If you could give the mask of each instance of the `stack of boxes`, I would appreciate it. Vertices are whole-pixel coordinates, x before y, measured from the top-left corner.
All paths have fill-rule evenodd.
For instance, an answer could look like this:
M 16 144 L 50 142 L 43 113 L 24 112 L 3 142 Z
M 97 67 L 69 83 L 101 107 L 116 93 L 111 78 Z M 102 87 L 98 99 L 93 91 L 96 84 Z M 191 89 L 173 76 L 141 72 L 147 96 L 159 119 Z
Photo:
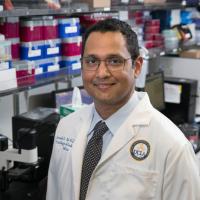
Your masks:
M 2 18 L 0 22 L 0 73 L 0 91 L 17 87 L 16 70 L 15 68 L 12 68 L 12 60 L 15 59 L 19 59 L 19 18 L 17 17 L 9 17 L 5 18 Z
M 164 39 L 161 33 L 160 32 L 160 20 L 158 19 L 147 19 L 149 20 L 145 20 L 144 35 L 145 44 L 146 48 L 150 49 L 153 48 L 158 48 L 163 49 L 164 47 Z
M 16 76 L 16 70 L 13 68 L 11 68 L 11 57 L 12 59 L 11 52 L 11 42 L 7 40 L 5 40 L 5 36 L 0 34 L 0 91 L 1 91 L 17 87 Z
M 35 67 L 36 66 L 32 65 L 29 66 L 28 60 L 32 61 L 43 58 L 43 50 L 44 42 L 42 41 L 43 37 L 42 32 L 43 25 L 41 20 L 34 20 L 29 19 L 25 20 L 20 21 L 20 38 L 21 42 L 20 47 L 20 56 L 21 60 L 26 60 L 21 63 L 20 62 L 16 63 L 15 68 L 16 66 L 17 70 L 18 85 L 22 85 L 34 83 L 35 81 Z M 25 64 L 26 62 L 27 60 L 27 65 Z
M 58 26 L 59 36 L 62 40 L 61 45 L 62 59 L 60 62 L 60 68 L 61 66 L 63 72 L 68 74 L 69 75 L 79 75 L 81 72 L 81 65 L 80 60 L 81 56 L 81 52 L 82 38 L 80 34 L 80 23 L 79 18 L 61 18 L 59 19 L 58 20 Z
M 20 46 L 21 54 L 21 59 L 26 60 L 35 61 L 35 74 L 36 80 L 40 80 L 44 78 L 51 77 L 57 75 L 59 68 L 59 58 L 61 54 L 60 43 L 60 39 L 58 39 L 58 33 L 57 20 L 51 16 L 47 17 L 39 18 L 35 18 L 24 20 L 20 23 L 20 28 L 21 48 Z
M 0 26 L 0 33 L 4 35 L 6 39 L 10 40 L 11 42 L 11 51 L 12 59 L 18 59 L 20 58 L 19 51 L 20 44 L 19 33 L 19 18 L 17 17 L 9 17 L 1 19 Z

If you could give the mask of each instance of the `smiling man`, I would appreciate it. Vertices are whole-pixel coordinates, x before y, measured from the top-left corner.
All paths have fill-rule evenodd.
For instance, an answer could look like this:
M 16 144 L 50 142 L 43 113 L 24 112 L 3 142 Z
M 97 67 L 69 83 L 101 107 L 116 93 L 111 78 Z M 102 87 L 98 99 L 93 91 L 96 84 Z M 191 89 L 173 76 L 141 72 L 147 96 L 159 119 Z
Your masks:
M 82 65 L 82 76 L 84 86 L 88 93 L 93 97 L 94 103 L 76 112 L 69 115 L 61 120 L 57 128 L 49 171 L 48 181 L 47 200 L 134 200 L 142 200 L 146 199 L 159 200 L 196 200 L 200 199 L 200 174 L 194 152 L 189 142 L 182 133 L 172 122 L 159 112 L 151 105 L 147 93 L 135 91 L 135 80 L 140 73 L 143 61 L 139 54 L 139 50 L 137 37 L 128 24 L 116 19 L 108 19 L 98 23 L 87 30 L 83 38 L 82 57 L 81 61 Z

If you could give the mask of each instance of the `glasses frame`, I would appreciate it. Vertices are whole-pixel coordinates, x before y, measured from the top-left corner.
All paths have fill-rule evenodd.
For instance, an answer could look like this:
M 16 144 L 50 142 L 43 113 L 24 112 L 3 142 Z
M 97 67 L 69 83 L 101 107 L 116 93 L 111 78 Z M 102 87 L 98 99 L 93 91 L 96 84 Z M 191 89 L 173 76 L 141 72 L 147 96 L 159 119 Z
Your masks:
M 96 59 L 98 62 L 97 66 L 93 68 L 84 68 L 84 63 L 83 65 L 84 59 L 89 58 L 89 55 L 88 57 L 84 57 L 80 58 L 81 63 L 82 67 L 83 70 L 90 71 L 97 71 L 102 62 L 104 62 L 104 63 L 106 67 L 109 71 L 117 71 L 124 70 L 125 65 L 128 60 L 133 58 L 130 58 L 132 57 L 126 58 L 120 57 L 123 61 L 122 68 L 117 68 L 113 70 L 113 68 L 110 68 L 108 63 L 107 63 L 109 59 L 110 58 L 102 59 Z

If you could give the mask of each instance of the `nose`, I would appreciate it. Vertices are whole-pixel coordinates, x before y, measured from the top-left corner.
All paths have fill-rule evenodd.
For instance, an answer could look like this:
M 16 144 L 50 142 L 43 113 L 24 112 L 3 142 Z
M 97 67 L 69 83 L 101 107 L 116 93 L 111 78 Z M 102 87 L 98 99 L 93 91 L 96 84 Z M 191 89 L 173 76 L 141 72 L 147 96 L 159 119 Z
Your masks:
M 98 68 L 96 72 L 96 76 L 100 78 L 104 78 L 110 75 L 110 71 L 108 69 L 104 60 L 101 60 L 99 64 Z

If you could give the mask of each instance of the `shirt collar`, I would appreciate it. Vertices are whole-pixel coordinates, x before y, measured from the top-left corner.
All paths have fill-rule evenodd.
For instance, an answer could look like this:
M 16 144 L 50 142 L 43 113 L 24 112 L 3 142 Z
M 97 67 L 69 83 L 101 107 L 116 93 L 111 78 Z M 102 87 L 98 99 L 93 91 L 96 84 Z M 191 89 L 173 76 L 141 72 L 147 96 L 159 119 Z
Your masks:
M 123 106 L 116 112 L 107 119 L 105 120 L 103 120 L 97 112 L 95 108 L 94 107 L 93 113 L 93 117 L 90 128 L 88 134 L 89 135 L 90 135 L 93 129 L 97 122 L 101 120 L 105 122 L 109 129 L 109 131 L 112 135 L 113 136 L 117 131 L 133 110 L 135 108 L 139 101 L 139 97 L 138 96 L 137 91 L 134 91 L 134 92 L 131 97 L 125 105 Z

